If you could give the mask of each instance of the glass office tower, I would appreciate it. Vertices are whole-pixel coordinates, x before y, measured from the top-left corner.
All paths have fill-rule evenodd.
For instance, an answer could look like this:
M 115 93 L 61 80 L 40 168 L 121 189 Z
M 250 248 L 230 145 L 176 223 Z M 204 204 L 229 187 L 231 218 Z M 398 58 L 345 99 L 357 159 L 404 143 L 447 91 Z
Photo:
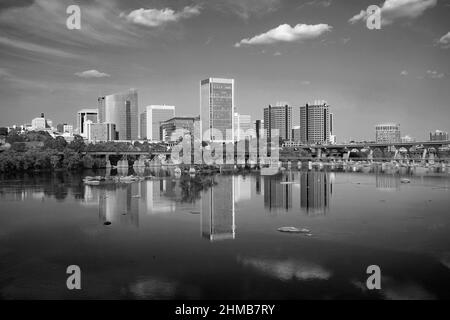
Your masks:
M 200 82 L 200 117 L 201 133 L 204 141 L 233 142 L 234 122 L 234 115 L 235 111 L 234 100 L 234 79 L 208 78 Z M 203 135 L 210 129 L 210 133 L 205 136 Z
M 138 137 L 138 103 L 137 90 L 131 89 L 125 92 L 114 94 L 98 98 L 99 123 L 112 123 L 116 125 L 116 140 L 136 140 Z

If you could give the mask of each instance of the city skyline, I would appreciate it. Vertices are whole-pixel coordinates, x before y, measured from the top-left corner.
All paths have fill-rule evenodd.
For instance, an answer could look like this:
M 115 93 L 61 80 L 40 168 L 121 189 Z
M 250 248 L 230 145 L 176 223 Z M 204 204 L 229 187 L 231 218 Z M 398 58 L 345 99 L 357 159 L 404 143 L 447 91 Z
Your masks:
M 67 1 L 36 0 L 21 4 L 4 3 L 0 5 L 0 58 L 1 126 L 24 123 L 24 115 L 45 113 L 50 115 L 54 123 L 73 123 L 73 112 L 84 106 L 94 109 L 97 97 L 114 92 L 121 92 L 131 87 L 139 90 L 139 114 L 145 104 L 175 104 L 183 115 L 197 115 L 199 107 L 198 80 L 212 75 L 236 80 L 236 112 L 248 114 L 254 119 L 262 119 L 263 108 L 276 101 L 286 100 L 296 107 L 320 98 L 329 101 L 336 115 L 335 128 L 338 141 L 373 140 L 375 124 L 387 122 L 402 124 L 402 133 L 427 141 L 429 133 L 437 129 L 449 131 L 446 120 L 450 116 L 448 82 L 448 33 L 450 25 L 446 18 L 450 7 L 441 1 L 428 0 L 410 10 L 393 0 L 395 14 L 383 24 L 381 30 L 368 30 L 363 22 L 357 22 L 355 16 L 370 5 L 372 1 L 290 1 L 286 0 L 246 1 L 223 1 L 215 4 L 198 1 L 154 1 L 144 4 L 140 2 L 97 1 L 80 3 L 82 18 L 81 30 L 68 30 L 65 26 Z M 160 12 L 167 12 L 170 19 L 161 19 Z M 296 31 L 295 25 L 304 25 L 304 31 Z M 308 27 L 315 26 L 316 32 L 308 33 Z M 141 13 L 148 13 L 143 20 L 137 19 Z M 407 0 L 410 5 L 418 0 Z

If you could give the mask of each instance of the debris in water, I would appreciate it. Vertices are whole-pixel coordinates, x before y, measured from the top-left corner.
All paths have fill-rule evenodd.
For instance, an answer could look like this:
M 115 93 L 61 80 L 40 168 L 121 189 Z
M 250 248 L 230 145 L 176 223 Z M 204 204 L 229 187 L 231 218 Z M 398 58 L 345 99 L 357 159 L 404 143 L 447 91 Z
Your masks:
M 111 225 L 111 222 L 110 221 L 106 221 L 105 220 L 104 225 Z
M 400 179 L 401 183 L 408 183 L 412 182 L 408 179 L 401 179 L 401 181 Z
M 310 230 L 305 228 L 300 229 L 295 227 L 281 227 L 277 229 L 279 232 L 294 233 L 304 233 L 309 234 L 310 232 Z

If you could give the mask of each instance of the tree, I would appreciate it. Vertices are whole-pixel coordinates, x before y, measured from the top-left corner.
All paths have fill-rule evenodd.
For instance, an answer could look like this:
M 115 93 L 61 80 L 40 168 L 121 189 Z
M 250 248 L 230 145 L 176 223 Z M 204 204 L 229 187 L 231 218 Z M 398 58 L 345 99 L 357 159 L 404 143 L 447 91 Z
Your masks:
M 74 135 L 74 139 L 70 142 L 71 143 L 67 146 L 71 149 L 76 152 L 82 152 L 84 151 L 86 146 L 85 145 L 83 137 L 82 137 L 79 135 Z
M 55 149 L 61 152 L 67 147 L 67 142 L 64 137 L 60 136 L 57 136 L 55 140 Z

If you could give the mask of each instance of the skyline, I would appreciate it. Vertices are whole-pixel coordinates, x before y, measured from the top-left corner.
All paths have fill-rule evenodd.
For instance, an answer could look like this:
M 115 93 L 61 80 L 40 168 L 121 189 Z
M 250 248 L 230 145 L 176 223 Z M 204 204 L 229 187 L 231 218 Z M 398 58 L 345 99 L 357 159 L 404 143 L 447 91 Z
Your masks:
M 179 115 L 197 115 L 200 102 L 198 87 L 200 80 L 211 77 L 233 78 L 236 82 L 235 97 L 236 112 L 251 115 L 252 119 L 263 119 L 263 108 L 278 101 L 287 101 L 294 106 L 300 106 L 318 99 L 327 101 L 336 117 L 334 126 L 338 141 L 351 140 L 374 140 L 375 124 L 387 122 L 400 123 L 402 135 L 409 135 L 423 141 L 436 129 L 450 131 L 446 120 L 450 117 L 449 98 L 448 34 L 450 23 L 445 19 L 450 7 L 445 1 L 389 0 L 394 8 L 378 3 L 387 14 L 380 30 L 369 30 L 355 17 L 373 1 L 296 1 L 271 0 L 221 1 L 214 4 L 198 1 L 132 1 L 125 3 L 114 1 L 77 1 L 81 8 L 81 30 L 68 30 L 65 26 L 67 1 L 36 0 L 20 2 L 20 6 L 7 2 L 0 4 L 0 95 L 0 126 L 25 123 L 42 112 L 51 116 L 54 123 L 75 123 L 76 112 L 83 107 L 96 108 L 97 97 L 134 88 L 139 91 L 139 114 L 146 105 L 159 104 L 176 105 Z M 401 2 L 416 6 L 397 6 Z

